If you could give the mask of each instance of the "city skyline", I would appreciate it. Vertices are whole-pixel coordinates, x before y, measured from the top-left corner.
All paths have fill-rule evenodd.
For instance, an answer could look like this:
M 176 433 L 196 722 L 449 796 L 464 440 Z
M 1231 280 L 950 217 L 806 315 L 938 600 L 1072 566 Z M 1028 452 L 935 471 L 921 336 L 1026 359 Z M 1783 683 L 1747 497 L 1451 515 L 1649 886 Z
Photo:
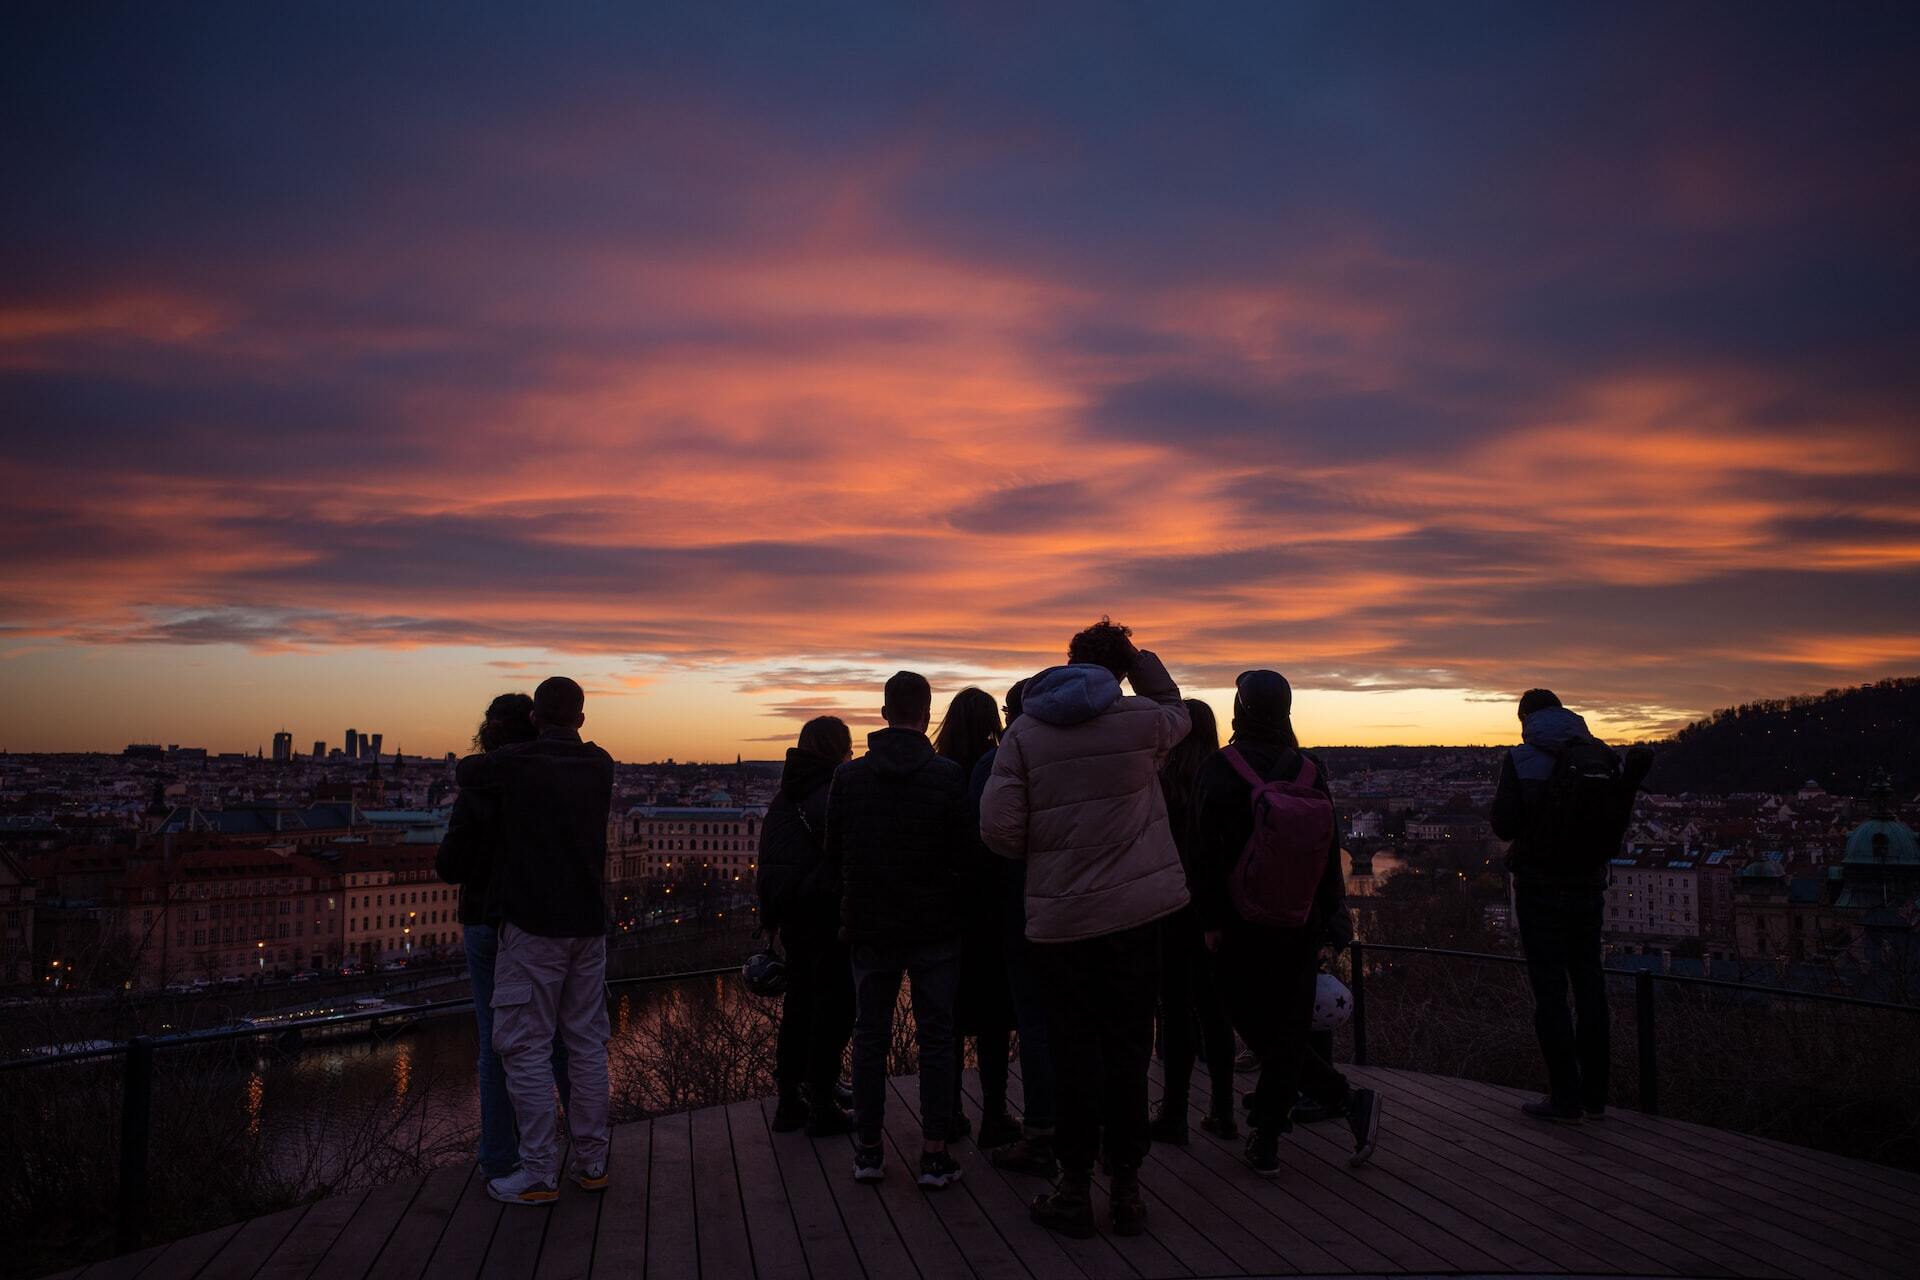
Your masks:
M 952 9 L 540 14 L 476 5 L 453 30 L 434 14 L 341 6 L 294 14 L 239 6 L 98 16 L 51 6 L 1 18 L 0 133 L 15 175 L 0 201 L 0 665 L 7 750 L 108 750 L 155 738 L 251 752 L 283 727 L 302 745 L 369 723 L 411 753 L 462 750 L 490 697 L 565 672 L 589 688 L 587 731 L 623 759 L 768 757 L 822 711 L 872 727 L 880 680 L 899 666 L 992 691 L 1062 657 L 1068 635 L 1109 612 L 1223 714 L 1238 669 L 1274 665 L 1294 680 L 1302 737 L 1323 744 L 1506 742 L 1520 689 L 1550 685 L 1613 738 L 1653 737 L 1714 708 L 1920 671 L 1920 340 L 1912 7 L 1859 5 L 1840 13 L 1705 6 L 1396 8 L 1303 5 L 1035 14 L 1003 19 Z

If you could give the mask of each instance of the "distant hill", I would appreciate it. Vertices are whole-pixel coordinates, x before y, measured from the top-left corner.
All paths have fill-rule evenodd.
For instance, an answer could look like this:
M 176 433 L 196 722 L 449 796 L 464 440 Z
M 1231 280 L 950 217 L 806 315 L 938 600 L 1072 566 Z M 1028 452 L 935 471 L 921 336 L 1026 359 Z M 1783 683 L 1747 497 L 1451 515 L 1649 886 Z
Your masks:
M 1679 731 L 1671 741 L 1653 744 L 1659 752 L 1646 789 L 1657 793 L 1758 791 L 1777 793 L 1794 791 L 1810 778 L 1834 794 L 1863 795 L 1877 770 L 1886 768 L 1898 794 L 1909 795 L 1920 786 L 1920 678 L 1901 678 L 1805 697 L 1759 702 L 1722 710 Z

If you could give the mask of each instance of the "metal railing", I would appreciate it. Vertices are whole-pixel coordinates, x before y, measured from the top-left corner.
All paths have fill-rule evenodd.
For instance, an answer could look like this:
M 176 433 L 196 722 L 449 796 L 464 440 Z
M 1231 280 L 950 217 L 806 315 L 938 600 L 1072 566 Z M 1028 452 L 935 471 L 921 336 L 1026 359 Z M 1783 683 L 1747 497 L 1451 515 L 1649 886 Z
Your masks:
M 1695 976 L 1602 966 L 1606 976 L 1633 977 L 1639 1110 L 1651 1115 L 1659 1115 L 1659 1071 L 1654 982 L 1734 990 L 1750 995 L 1818 1002 L 1918 1015 L 1920 1006 L 1845 995 Z M 1519 955 L 1383 943 L 1353 942 L 1350 947 L 1351 969 L 1353 1061 L 1356 1066 L 1368 1066 L 1366 983 L 1366 959 L 1373 953 L 1447 958 L 1525 966 L 1526 958 Z
M 472 996 L 357 1013 L 321 1015 L 268 1027 L 232 1027 L 154 1037 L 138 1036 L 117 1044 L 0 1061 L 0 1074 L 67 1064 L 118 1058 L 123 1061 L 119 1164 L 116 1222 L 116 1253 L 125 1254 L 137 1249 L 144 1234 L 148 1193 L 148 1159 L 155 1058 L 162 1051 L 244 1040 L 275 1040 L 285 1052 L 299 1053 L 303 1043 L 289 1035 L 311 1027 L 339 1028 L 391 1019 L 415 1019 L 472 1008 Z M 738 964 L 697 970 L 609 978 L 608 988 L 663 983 L 738 974 Z

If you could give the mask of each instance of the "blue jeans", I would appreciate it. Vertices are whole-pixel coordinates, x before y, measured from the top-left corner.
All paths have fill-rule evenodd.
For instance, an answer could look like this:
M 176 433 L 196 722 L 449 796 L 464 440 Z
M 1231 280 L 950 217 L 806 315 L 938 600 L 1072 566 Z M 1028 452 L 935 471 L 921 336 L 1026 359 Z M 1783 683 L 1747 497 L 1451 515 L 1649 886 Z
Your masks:
M 517 1125 L 502 1066 L 493 1048 L 493 996 L 498 937 L 497 928 L 487 925 L 464 926 L 464 941 L 473 996 L 478 1041 L 477 1082 L 481 1116 L 479 1162 L 486 1177 L 501 1177 L 519 1167 Z M 556 1033 L 552 1053 L 554 1073 L 564 1108 L 569 1094 L 566 1048 Z

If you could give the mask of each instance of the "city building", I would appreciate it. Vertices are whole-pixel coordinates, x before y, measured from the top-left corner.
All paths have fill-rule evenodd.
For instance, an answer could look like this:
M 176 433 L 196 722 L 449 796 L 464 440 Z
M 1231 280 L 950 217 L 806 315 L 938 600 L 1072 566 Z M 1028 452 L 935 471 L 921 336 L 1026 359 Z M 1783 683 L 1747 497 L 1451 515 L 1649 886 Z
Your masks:
M 185 852 L 168 864 L 146 863 L 129 870 L 118 891 L 118 917 L 135 985 L 150 987 L 183 980 L 245 978 L 336 964 L 341 953 L 343 915 L 335 868 L 283 843 L 272 847 L 223 846 Z
M 293 738 L 290 732 L 282 730 L 275 733 L 273 738 L 272 759 L 277 763 L 290 763 L 293 753 Z
M 1701 932 L 1698 871 L 1693 857 L 1644 854 L 1613 859 L 1611 883 L 1606 893 L 1605 929 L 1610 938 L 1673 940 L 1697 938 Z
M 383 844 L 349 849 L 341 858 L 342 891 L 346 902 L 345 954 L 367 967 L 420 955 L 456 954 L 464 944 L 457 910 L 458 888 L 441 883 L 432 871 L 436 848 L 429 845 Z
M 666 880 L 700 879 L 734 881 L 751 884 L 755 878 L 760 827 L 767 811 L 762 806 L 688 807 L 637 806 L 627 810 L 621 880 L 643 879 Z M 630 868 L 639 874 L 625 874 Z
M 348 728 L 344 734 L 343 755 L 350 760 L 358 760 L 360 753 L 360 736 L 356 729 Z
M 6 853 L 0 851 L 0 987 L 32 984 L 34 980 L 34 932 L 36 887 L 17 861 Z

